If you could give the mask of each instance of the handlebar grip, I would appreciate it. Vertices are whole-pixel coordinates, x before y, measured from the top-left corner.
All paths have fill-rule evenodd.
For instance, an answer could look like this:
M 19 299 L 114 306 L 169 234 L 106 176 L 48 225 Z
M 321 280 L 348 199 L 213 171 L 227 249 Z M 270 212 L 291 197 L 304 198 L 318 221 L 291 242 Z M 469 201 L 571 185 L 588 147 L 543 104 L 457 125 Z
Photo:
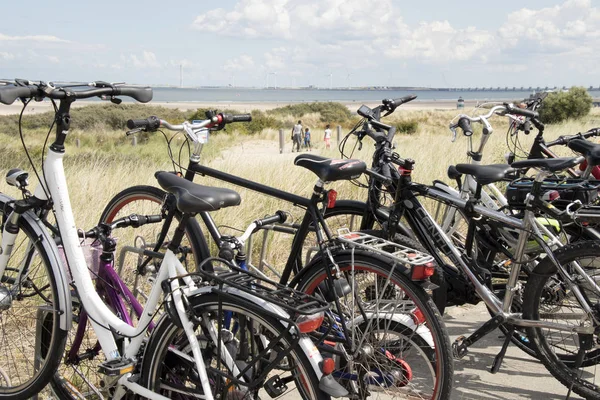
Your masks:
M 115 89 L 115 96 L 125 96 L 130 97 L 142 103 L 146 103 L 152 100 L 153 96 L 153 92 L 151 88 L 145 87 L 117 86 Z
M 243 122 L 248 122 L 252 121 L 252 119 L 251 114 L 239 114 L 235 115 L 229 114 L 222 114 L 224 123 Z
M 408 95 L 403 97 L 391 100 L 388 100 L 388 104 L 392 105 L 394 108 L 411 101 L 417 98 L 417 95 Z
M 146 119 L 131 119 L 127 121 L 127 129 L 142 129 L 148 131 L 153 131 L 157 130 L 160 126 L 160 119 L 155 116 L 151 116 Z
M 529 118 L 536 119 L 540 116 L 537 112 L 526 109 L 522 109 L 517 107 L 515 107 L 509 104 L 506 107 L 508 112 L 512 114 L 519 115 Z
M 582 134 L 583 137 L 586 138 L 594 136 L 599 136 L 600 134 L 600 128 L 593 128 Z
M 287 215 L 284 211 L 278 210 L 275 215 L 267 217 L 263 219 L 256 220 L 255 222 L 258 228 L 263 226 L 268 225 L 275 223 L 283 223 L 287 220 Z
M 458 126 L 462 129 L 465 136 L 469 136 L 473 135 L 473 132 L 470 121 L 469 119 L 465 117 L 461 117 L 458 122 Z
M 34 96 L 38 93 L 38 88 L 34 86 L 7 86 L 5 87 L 0 87 L 0 103 L 8 105 L 12 104 L 17 98 L 29 98 Z

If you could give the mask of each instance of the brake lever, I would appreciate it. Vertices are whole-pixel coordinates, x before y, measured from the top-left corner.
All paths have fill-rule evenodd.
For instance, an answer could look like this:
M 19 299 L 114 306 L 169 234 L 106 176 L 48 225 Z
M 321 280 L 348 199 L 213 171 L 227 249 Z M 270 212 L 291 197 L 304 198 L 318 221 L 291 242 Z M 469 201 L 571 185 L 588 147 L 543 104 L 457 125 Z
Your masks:
M 142 128 L 135 128 L 135 129 L 127 131 L 126 134 L 126 136 L 130 136 L 142 131 L 144 131 L 144 129 Z
M 456 126 L 450 126 L 449 129 L 450 129 L 452 133 L 452 137 L 451 142 L 455 142 L 457 137 L 457 133 Z

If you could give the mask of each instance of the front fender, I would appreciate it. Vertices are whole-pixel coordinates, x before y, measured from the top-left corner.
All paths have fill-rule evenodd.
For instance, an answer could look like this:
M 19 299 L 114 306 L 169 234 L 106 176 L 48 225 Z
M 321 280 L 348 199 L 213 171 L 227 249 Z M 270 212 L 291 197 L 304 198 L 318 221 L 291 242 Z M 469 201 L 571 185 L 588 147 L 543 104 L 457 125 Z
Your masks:
M 32 227 L 35 234 L 48 252 L 51 271 L 55 279 L 57 287 L 58 304 L 57 305 L 59 316 L 59 328 L 68 332 L 71 328 L 72 322 L 72 315 L 71 294 L 69 286 L 69 280 L 67 277 L 66 265 L 62 265 L 57 245 L 37 215 L 31 211 L 27 211 L 21 215 L 28 223 Z M 8 203 L 14 199 L 0 192 L 0 202 Z M 6 212 L 12 211 L 7 209 Z

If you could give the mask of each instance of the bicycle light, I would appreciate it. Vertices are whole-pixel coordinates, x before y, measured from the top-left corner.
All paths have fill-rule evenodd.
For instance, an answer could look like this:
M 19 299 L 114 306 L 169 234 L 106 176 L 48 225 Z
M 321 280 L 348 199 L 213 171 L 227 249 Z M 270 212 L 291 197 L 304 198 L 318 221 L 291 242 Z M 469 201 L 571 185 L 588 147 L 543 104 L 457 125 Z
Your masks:
M 335 369 L 335 362 L 333 358 L 324 358 L 321 364 L 321 370 L 324 375 L 328 375 L 332 374 Z
M 333 208 L 335 205 L 337 197 L 337 191 L 330 189 L 327 193 L 327 208 Z
M 542 195 L 542 199 L 545 201 L 551 202 L 561 197 L 558 191 L 556 190 L 551 190 L 546 192 Z
M 424 280 L 430 277 L 434 274 L 435 270 L 434 264 L 430 262 L 423 265 L 414 265 L 412 269 L 412 273 L 411 274 L 412 280 Z
M 320 327 L 324 320 L 324 312 L 320 312 L 313 315 L 302 315 L 296 319 L 296 323 L 301 333 L 308 333 L 312 332 L 316 330 Z

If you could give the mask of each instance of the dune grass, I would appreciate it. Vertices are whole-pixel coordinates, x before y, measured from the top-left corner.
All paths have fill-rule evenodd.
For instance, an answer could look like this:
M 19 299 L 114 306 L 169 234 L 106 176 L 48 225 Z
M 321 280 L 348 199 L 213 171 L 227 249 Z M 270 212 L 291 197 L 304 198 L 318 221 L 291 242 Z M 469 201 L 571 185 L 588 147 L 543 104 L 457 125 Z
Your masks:
M 159 133 L 140 135 L 137 146 L 131 146 L 132 137 L 125 137 L 124 132 L 105 127 L 74 131 L 69 140 L 65 165 L 71 198 L 78 226 L 89 228 L 95 224 L 103 208 L 114 194 L 130 186 L 142 184 L 155 185 L 154 172 L 158 170 L 173 170 L 164 137 Z M 286 146 L 284 154 L 278 154 L 278 129 L 271 128 L 254 135 L 241 135 L 233 125 L 228 132 L 212 135 L 203 152 L 203 163 L 227 172 L 304 196 L 310 196 L 316 177 L 307 170 L 293 165 L 294 154 L 290 153 L 291 143 L 287 126 L 297 118 L 291 115 L 277 115 L 283 129 Z M 413 180 L 429 184 L 436 179 L 448 181 L 446 174 L 448 165 L 467 161 L 468 138 L 461 136 L 452 144 L 448 123 L 456 115 L 456 111 L 400 111 L 386 120 L 389 124 L 401 121 L 417 121 L 418 127 L 415 133 L 408 135 L 397 135 L 395 141 L 396 151 L 403 157 L 413 158 L 416 162 Z M 195 181 L 201 184 L 234 188 L 242 195 L 242 206 L 227 208 L 213 214 L 220 225 L 244 229 L 253 220 L 281 209 L 289 212 L 292 219 L 299 222 L 304 210 L 287 203 L 258 193 L 199 176 Z M 17 135 L 0 132 L 0 171 L 5 174 L 9 168 L 20 167 L 31 172 L 32 189 L 36 182 L 32 169 L 28 164 Z M 483 163 L 501 163 L 507 150 L 505 134 L 508 126 L 506 118 L 494 117 L 491 122 L 495 130 L 487 145 Z M 588 116 L 578 121 L 569 121 L 548 127 L 545 134 L 546 140 L 552 140 L 562 134 L 572 134 L 600 125 L 600 112 L 595 110 Z M 334 129 L 333 149 L 325 150 L 322 139 L 323 123 L 318 113 L 308 113 L 302 116 L 303 123 L 313 131 L 314 152 L 329 157 L 339 157 Z M 39 171 L 46 130 L 37 128 L 25 131 L 25 140 Z M 329 186 L 338 191 L 338 199 L 365 199 L 366 191 L 348 182 L 339 182 Z M 276 262 L 283 262 L 290 239 L 273 239 L 271 250 Z M 361 151 L 355 150 L 351 157 L 363 159 L 369 164 L 374 144 L 366 137 Z M 184 141 L 180 135 L 172 140 L 172 150 L 177 158 Z M 528 150 L 535 135 L 526 136 L 520 132 L 520 146 Z M 16 197 L 18 192 L 1 181 L 0 190 Z M 475 126 L 473 142 L 478 144 L 481 127 Z M 183 146 L 181 163 L 187 165 L 187 147 Z M 350 154 L 356 139 L 349 139 L 346 154 Z M 571 154 L 568 148 L 556 149 L 559 154 Z M 78 138 L 80 147 L 75 146 Z

